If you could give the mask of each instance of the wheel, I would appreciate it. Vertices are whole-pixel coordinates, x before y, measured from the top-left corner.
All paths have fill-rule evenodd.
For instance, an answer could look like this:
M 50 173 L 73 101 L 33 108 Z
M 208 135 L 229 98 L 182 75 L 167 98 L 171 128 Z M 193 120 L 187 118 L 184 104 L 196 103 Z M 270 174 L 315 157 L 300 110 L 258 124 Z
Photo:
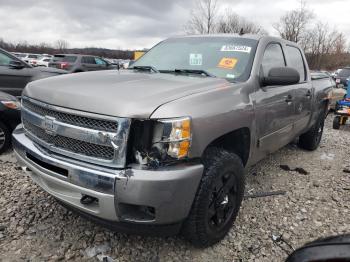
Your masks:
M 202 178 L 189 215 L 184 223 L 182 233 L 192 244 L 198 247 L 207 247 L 221 240 L 227 234 L 236 218 L 244 195 L 245 181 L 244 167 L 241 159 L 235 154 L 220 148 L 212 147 L 207 150 L 203 159 L 204 171 Z
M 320 143 L 322 137 L 325 119 L 325 110 L 326 112 L 325 108 L 320 114 L 316 123 L 312 126 L 310 130 L 303 134 L 299 137 L 299 146 L 304 149 L 311 151 L 316 150 L 318 147 Z
M 335 116 L 333 120 L 333 129 L 337 129 L 337 131 L 340 127 L 340 123 L 341 119 L 340 121 L 340 116 Z
M 7 127 L 3 122 L 0 122 L 0 154 L 1 154 L 7 150 L 10 146 L 11 138 L 11 133 L 9 129 Z

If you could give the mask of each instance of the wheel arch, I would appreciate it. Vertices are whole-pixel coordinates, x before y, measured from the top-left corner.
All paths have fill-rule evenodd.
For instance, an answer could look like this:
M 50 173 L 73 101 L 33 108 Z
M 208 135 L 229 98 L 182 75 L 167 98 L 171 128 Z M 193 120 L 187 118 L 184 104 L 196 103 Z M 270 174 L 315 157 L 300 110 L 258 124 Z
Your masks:
M 244 166 L 247 164 L 249 157 L 250 153 L 251 139 L 251 133 L 249 127 L 243 127 L 225 134 L 215 139 L 209 143 L 203 152 L 202 157 L 203 157 L 209 147 L 218 147 L 234 153 L 238 155 L 241 159 Z

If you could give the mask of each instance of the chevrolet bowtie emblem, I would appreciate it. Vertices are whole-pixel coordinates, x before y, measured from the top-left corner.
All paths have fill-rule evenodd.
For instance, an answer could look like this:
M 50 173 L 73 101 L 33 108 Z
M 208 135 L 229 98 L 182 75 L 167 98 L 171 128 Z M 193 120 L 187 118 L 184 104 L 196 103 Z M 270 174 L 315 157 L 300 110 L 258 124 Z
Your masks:
M 44 129 L 46 133 L 52 135 L 56 135 L 55 125 L 54 124 L 55 118 L 49 116 L 45 116 L 44 123 Z
M 98 136 L 101 142 L 103 143 L 107 143 L 109 137 L 107 133 L 103 132 L 98 132 Z

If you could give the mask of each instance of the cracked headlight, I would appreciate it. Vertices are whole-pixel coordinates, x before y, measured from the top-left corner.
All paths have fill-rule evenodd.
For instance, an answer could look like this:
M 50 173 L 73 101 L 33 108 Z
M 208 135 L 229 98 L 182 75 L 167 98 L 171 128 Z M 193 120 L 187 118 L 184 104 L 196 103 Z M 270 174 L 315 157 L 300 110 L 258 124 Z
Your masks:
M 163 145 L 163 149 L 166 151 L 167 155 L 173 158 L 180 159 L 184 158 L 188 156 L 191 144 L 191 121 L 190 117 L 182 117 L 184 118 L 164 119 L 158 120 L 162 127 L 160 140 L 156 143 Z

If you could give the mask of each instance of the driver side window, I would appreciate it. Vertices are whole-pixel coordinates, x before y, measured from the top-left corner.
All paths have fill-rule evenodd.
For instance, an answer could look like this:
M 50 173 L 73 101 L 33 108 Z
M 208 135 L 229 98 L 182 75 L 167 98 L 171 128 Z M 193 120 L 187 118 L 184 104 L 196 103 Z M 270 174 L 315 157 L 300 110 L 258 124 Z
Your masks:
M 262 67 L 265 78 L 268 74 L 271 68 L 278 67 L 284 67 L 286 66 L 285 59 L 283 53 L 282 48 L 279 44 L 275 43 L 271 44 L 269 44 L 265 50 L 264 57 L 263 56 Z
M 11 60 L 12 61 L 13 59 L 5 54 L 0 52 L 0 66 L 9 66 Z

